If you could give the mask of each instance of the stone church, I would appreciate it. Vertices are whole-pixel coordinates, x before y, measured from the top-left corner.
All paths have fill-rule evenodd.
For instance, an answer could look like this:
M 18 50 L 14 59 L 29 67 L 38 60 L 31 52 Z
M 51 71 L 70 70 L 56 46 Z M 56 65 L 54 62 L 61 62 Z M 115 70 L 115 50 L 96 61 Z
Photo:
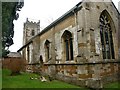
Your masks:
M 118 75 L 118 71 L 120 72 L 118 68 L 119 66 L 119 62 L 120 38 L 117 36 L 120 35 L 120 29 L 118 24 L 120 24 L 119 20 L 120 16 L 120 14 L 111 0 L 98 0 L 101 2 L 95 2 L 95 0 L 83 0 L 83 1 L 79 3 L 63 15 L 49 25 L 40 32 L 40 21 L 38 22 L 34 22 L 28 20 L 28 18 L 24 24 L 23 41 L 23 45 L 18 51 L 18 52 L 22 52 L 23 58 L 26 60 L 27 64 L 26 70 L 30 69 L 34 71 L 39 71 L 43 73 L 41 74 L 48 75 L 49 75 L 54 78 L 60 80 L 82 86 L 85 86 L 95 88 L 102 88 L 105 83 L 119 80 Z

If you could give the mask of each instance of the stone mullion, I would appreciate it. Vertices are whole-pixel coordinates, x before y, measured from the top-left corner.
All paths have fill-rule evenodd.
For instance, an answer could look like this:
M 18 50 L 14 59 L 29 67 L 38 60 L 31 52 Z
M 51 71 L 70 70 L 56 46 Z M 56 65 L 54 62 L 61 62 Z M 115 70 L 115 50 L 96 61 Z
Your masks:
M 106 44 L 105 37 L 105 31 L 103 27 L 103 37 L 104 41 L 103 39 L 104 43 L 104 48 L 103 46 L 101 47 L 105 49 L 104 54 L 102 49 L 102 52 L 104 55 L 105 53 L 105 59 L 107 57 L 106 54 L 106 46 L 105 48 Z M 103 59 L 104 59 L 104 58 L 103 57 Z
M 102 59 L 107 59 L 107 55 L 106 46 L 106 41 L 105 32 L 105 28 L 103 26 L 103 31 L 104 43 L 105 54 L 105 58 Z

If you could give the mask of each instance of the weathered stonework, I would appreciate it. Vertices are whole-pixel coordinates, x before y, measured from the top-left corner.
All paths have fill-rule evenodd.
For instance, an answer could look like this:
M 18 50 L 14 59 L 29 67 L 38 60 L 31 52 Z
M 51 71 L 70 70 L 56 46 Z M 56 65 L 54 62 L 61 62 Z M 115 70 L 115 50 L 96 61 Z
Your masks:
M 119 25 L 118 24 L 120 20 L 120 15 L 116 8 L 115 7 L 112 2 L 92 2 L 92 0 L 89 0 L 89 2 L 85 2 L 88 0 L 84 0 L 84 1 L 78 4 L 72 9 L 64 15 L 55 21 L 47 27 L 42 31 L 30 39 L 29 40 L 25 40 L 31 37 L 25 35 L 30 31 L 28 30 L 29 31 L 24 30 L 24 39 L 25 45 L 19 50 L 17 51 L 22 51 L 23 56 L 29 63 L 27 69 L 27 71 L 29 67 L 29 71 L 38 72 L 45 75 L 49 75 L 59 80 L 60 80 L 77 85 L 82 86 L 94 88 L 102 88 L 105 83 L 119 80 L 118 76 L 119 68 L 118 70 L 119 65 L 119 61 L 120 57 L 118 53 L 120 49 L 119 50 L 120 46 L 117 44 L 120 42 L 117 34 L 120 33 Z M 105 58 L 103 57 L 104 53 L 104 49 L 102 45 L 102 38 L 100 32 L 101 29 L 100 24 L 100 20 L 102 16 L 102 15 L 106 14 L 110 20 L 110 22 L 112 33 L 113 45 L 114 51 L 115 52 L 111 52 L 111 57 L 114 53 L 114 58 L 109 58 L 111 59 Z M 25 25 L 26 27 L 24 28 L 33 28 L 28 26 L 27 27 L 27 21 Z M 107 54 L 107 46 L 105 43 L 105 49 Z M 37 23 L 35 23 L 34 27 L 38 28 Z M 111 43 L 109 47 L 111 49 L 112 45 Z M 43 60 L 43 64 L 39 63 Z M 106 39 L 103 40 L 106 41 Z
M 108 62 L 104 63 L 88 63 L 84 64 L 86 63 L 80 64 L 44 64 L 44 66 L 40 69 L 39 67 L 38 69 L 39 63 L 37 67 L 37 65 L 31 65 L 31 69 L 33 69 L 30 71 L 39 72 L 43 75 L 48 75 L 52 76 L 56 79 L 60 80 L 73 84 L 81 86 L 96 88 L 103 88 L 103 86 L 104 84 L 120 80 L 118 74 L 119 76 L 118 69 L 118 63 L 113 62 L 109 63 L 111 62 Z

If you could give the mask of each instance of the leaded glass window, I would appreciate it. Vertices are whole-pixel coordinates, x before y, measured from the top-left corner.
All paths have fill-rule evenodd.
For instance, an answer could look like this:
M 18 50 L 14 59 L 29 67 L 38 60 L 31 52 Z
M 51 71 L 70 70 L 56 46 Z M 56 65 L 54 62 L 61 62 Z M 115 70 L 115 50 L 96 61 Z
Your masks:
M 114 53 L 113 37 L 112 35 L 111 22 L 110 17 L 105 13 L 103 12 L 100 17 L 99 22 L 100 20 L 100 31 L 101 41 L 102 49 L 103 59 L 114 59 L 115 58 Z

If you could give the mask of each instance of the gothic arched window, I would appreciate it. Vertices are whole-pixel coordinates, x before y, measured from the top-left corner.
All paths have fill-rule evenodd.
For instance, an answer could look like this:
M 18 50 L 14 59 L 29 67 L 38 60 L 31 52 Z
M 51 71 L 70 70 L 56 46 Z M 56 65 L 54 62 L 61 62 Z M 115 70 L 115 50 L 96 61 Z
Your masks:
M 50 42 L 47 40 L 46 39 L 45 46 L 45 52 L 46 60 L 48 61 L 50 57 Z
M 101 41 L 102 49 L 103 59 L 115 59 L 114 52 L 113 38 L 112 34 L 112 30 L 111 26 L 112 24 L 112 20 L 110 16 L 106 10 L 101 13 L 103 14 L 101 14 L 99 19 L 100 23 L 100 31 Z
M 64 45 L 64 49 L 66 61 L 71 60 L 73 60 L 73 45 L 72 36 L 71 32 L 70 32 L 66 30 L 63 34 L 62 39 L 63 37 Z

